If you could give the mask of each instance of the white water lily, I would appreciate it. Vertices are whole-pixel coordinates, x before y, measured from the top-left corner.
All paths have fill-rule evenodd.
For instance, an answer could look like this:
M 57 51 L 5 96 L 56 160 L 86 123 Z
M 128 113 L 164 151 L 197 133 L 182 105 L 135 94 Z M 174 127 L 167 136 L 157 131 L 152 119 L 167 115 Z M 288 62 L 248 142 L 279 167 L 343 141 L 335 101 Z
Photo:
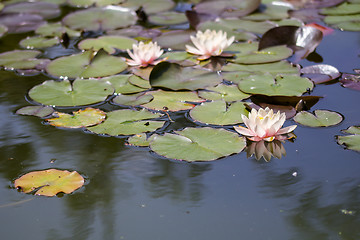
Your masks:
M 273 111 L 267 107 L 264 109 L 260 108 L 259 110 L 252 109 L 247 118 L 244 114 L 241 116 L 243 121 L 247 128 L 239 126 L 238 127 L 234 127 L 237 132 L 245 136 L 253 141 L 259 141 L 263 140 L 268 141 L 272 141 L 275 139 L 280 140 L 284 140 L 288 138 L 286 135 L 294 130 L 298 126 L 294 125 L 280 129 L 284 123 L 286 119 L 285 113 L 281 113 L 278 111 L 275 115 Z
M 186 51 L 192 54 L 200 55 L 199 60 L 204 60 L 209 58 L 212 56 L 218 56 L 222 54 L 223 50 L 231 45 L 235 39 L 234 35 L 227 40 L 227 33 L 222 31 L 217 32 L 214 30 L 210 30 L 208 29 L 204 32 L 198 31 L 195 36 L 190 36 L 191 40 L 195 47 L 186 45 Z
M 135 66 L 146 67 L 149 65 L 155 65 L 163 60 L 155 60 L 157 59 L 163 54 L 163 50 L 161 50 L 160 45 L 159 47 L 155 41 L 155 43 L 151 42 L 147 43 L 141 42 L 137 45 L 133 43 L 133 52 L 132 52 L 128 49 L 127 48 L 127 52 L 131 58 L 132 59 L 126 59 L 127 64 L 131 66 Z

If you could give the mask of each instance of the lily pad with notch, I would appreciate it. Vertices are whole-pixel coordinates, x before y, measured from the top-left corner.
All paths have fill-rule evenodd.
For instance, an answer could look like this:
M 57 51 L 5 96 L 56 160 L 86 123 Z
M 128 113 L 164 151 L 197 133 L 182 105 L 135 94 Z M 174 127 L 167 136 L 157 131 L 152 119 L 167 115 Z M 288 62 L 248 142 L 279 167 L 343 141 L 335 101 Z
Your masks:
M 166 133 L 163 135 L 153 135 L 150 144 L 151 150 L 160 155 L 170 159 L 183 160 L 190 162 L 199 161 L 211 161 L 234 154 L 241 152 L 246 147 L 246 140 L 235 133 L 219 128 L 216 129 L 207 127 L 201 128 L 192 128 L 188 127 L 180 131 L 174 131 L 174 133 Z
M 113 99 L 112 100 L 113 103 L 118 105 L 133 106 L 137 106 L 142 105 L 148 103 L 153 100 L 154 97 L 150 94 L 145 94 L 141 92 L 142 93 L 130 94 L 122 94 L 118 95 Z
M 336 135 L 338 144 L 347 146 L 346 147 L 346 148 L 351 150 L 358 151 L 360 152 L 360 127 L 358 126 L 352 126 L 345 130 L 342 130 L 342 132 L 351 134 L 352 135 L 340 136 L 341 135 L 337 136 Z
M 107 77 L 102 78 L 98 81 L 107 82 L 109 82 L 115 89 L 115 93 L 118 94 L 129 94 L 142 92 L 148 89 L 149 84 L 147 80 L 143 80 L 143 79 L 139 80 L 140 77 L 137 76 L 132 74 L 121 74 L 119 75 L 115 75 Z M 132 84 L 135 83 L 136 85 Z
M 200 97 L 209 100 L 221 100 L 221 99 L 227 102 L 238 101 L 250 97 L 250 95 L 240 91 L 237 85 L 232 85 L 220 84 L 214 87 L 209 87 L 204 90 L 199 91 L 198 93 Z
M 190 117 L 194 120 L 205 124 L 222 125 L 231 125 L 243 123 L 241 116 L 242 114 L 247 116 L 249 112 L 246 108 L 245 102 L 239 102 L 227 103 L 221 99 L 217 101 L 207 102 L 201 103 L 203 104 L 198 105 L 190 111 Z
M 35 101 L 45 105 L 63 107 L 76 106 L 87 105 L 105 101 L 108 96 L 114 94 L 114 89 L 110 83 L 102 82 L 97 80 L 91 79 L 77 79 L 71 83 L 69 80 L 58 81 L 50 80 L 46 81 L 41 84 L 34 87 L 29 91 L 29 97 Z
M 123 51 L 127 49 L 132 49 L 132 45 L 137 43 L 137 41 L 133 39 L 125 37 L 119 36 L 113 36 L 105 35 L 107 36 L 103 36 L 96 38 L 88 38 L 81 41 L 78 45 L 79 48 L 83 50 L 91 50 L 98 51 L 101 49 L 103 49 L 110 54 L 114 54 L 116 52 L 116 48 Z
M 316 110 L 315 109 L 314 114 L 308 113 L 310 112 L 302 111 L 300 112 L 295 115 L 294 120 L 295 121 L 300 124 L 311 127 L 326 127 L 333 126 L 338 124 L 343 121 L 343 116 L 340 114 L 336 112 L 325 110 Z
M 128 109 L 120 109 L 122 110 L 117 110 L 107 113 L 107 117 L 105 121 L 98 125 L 91 127 L 86 128 L 92 132 L 97 134 L 101 134 L 113 136 L 126 135 L 132 135 L 141 133 L 146 132 L 152 132 L 161 127 L 165 124 L 165 121 L 157 120 L 151 120 L 163 116 L 158 113 L 153 113 L 145 109 L 140 110 L 140 111 Z
M 47 59 L 40 59 L 36 58 L 37 56 L 41 54 L 41 52 L 40 51 L 32 50 L 14 50 L 12 51 L 4 52 L 0 54 L 0 66 L 2 66 L 9 69 L 34 69 L 41 68 L 49 62 L 49 60 Z
M 25 193 L 29 193 L 35 191 L 35 195 L 39 195 L 51 197 L 61 192 L 68 194 L 83 186 L 84 182 L 84 179 L 78 172 L 74 171 L 70 172 L 66 170 L 50 169 L 46 170 L 29 172 L 14 181 L 15 188 L 21 189 L 20 190 Z

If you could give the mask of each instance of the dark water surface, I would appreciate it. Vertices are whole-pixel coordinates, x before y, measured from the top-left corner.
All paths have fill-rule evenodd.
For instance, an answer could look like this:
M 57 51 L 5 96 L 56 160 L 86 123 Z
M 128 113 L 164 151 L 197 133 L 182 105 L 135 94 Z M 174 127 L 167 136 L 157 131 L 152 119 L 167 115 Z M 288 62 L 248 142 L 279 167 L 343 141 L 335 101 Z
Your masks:
M 288 142 L 283 144 L 288 154 L 281 159 L 273 159 L 269 162 L 248 158 L 244 152 L 210 163 L 190 163 L 168 160 L 149 152 L 147 148 L 126 147 L 122 138 L 102 137 L 77 130 L 58 129 L 44 124 L 38 118 L 15 115 L 15 111 L 28 104 L 25 99 L 27 90 L 49 78 L 44 76 L 22 77 L 7 71 L 0 71 L 0 113 L 2 126 L 0 134 L 0 231 L 2 240 L 36 239 L 115 240 L 121 239 L 138 240 L 230 240 L 237 239 L 252 240 L 275 239 L 317 240 L 328 239 L 360 239 L 360 153 L 344 149 L 336 143 L 335 135 L 341 135 L 341 130 L 360 123 L 360 113 L 359 108 L 360 92 L 344 88 L 338 83 L 327 85 L 317 85 L 311 95 L 324 96 L 312 109 L 325 109 L 339 112 L 346 118 L 338 125 L 326 128 L 313 128 L 298 126 L 295 131 L 297 138 L 294 143 Z M 72 194 L 49 198 L 20 193 L 13 186 L 13 180 L 27 172 L 48 168 L 76 170 L 86 177 L 86 185 Z M 324 58 L 323 63 L 335 66 L 342 72 L 351 72 L 355 68 L 360 68 L 359 54 L 360 44 L 359 33 L 337 31 L 324 39 L 316 51 Z M 2 50 L 11 48 L 10 43 L 3 43 Z M 304 60 L 303 66 L 315 64 Z

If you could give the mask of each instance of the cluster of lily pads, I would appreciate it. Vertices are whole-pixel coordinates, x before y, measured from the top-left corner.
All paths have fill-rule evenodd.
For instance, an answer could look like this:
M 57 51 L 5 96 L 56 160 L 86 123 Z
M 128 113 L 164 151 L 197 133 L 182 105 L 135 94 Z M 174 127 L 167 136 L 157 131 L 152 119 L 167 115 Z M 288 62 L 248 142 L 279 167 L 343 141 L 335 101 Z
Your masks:
M 243 123 L 242 115 L 247 116 L 252 109 L 268 108 L 285 113 L 287 118 L 305 126 L 322 127 L 336 125 L 343 120 L 341 114 L 326 110 L 307 111 L 322 97 L 310 95 L 316 84 L 341 79 L 344 87 L 359 88 L 357 74 L 349 74 L 343 77 L 335 67 L 322 64 L 303 68 L 296 63 L 306 57 L 317 47 L 328 28 L 317 24 L 310 24 L 302 10 L 286 1 L 253 0 L 189 1 L 176 4 L 173 0 L 80 0 L 35 1 L 29 2 L 13 0 L 0 4 L 0 34 L 8 34 L 30 32 L 29 36 L 19 42 L 19 49 L 0 54 L 0 66 L 24 75 L 33 74 L 45 74 L 50 78 L 28 91 L 28 100 L 33 105 L 18 109 L 17 114 L 39 116 L 51 125 L 64 128 L 80 128 L 98 135 L 125 136 L 130 145 L 148 147 L 154 152 L 167 158 L 189 161 L 211 161 L 246 150 L 248 154 L 269 161 L 272 157 L 281 158 L 286 152 L 281 142 L 250 141 L 235 131 L 234 127 Z M 344 29 L 355 30 L 357 11 L 349 12 L 351 8 L 358 9 L 359 1 L 337 1 L 322 3 L 310 0 L 306 8 L 317 12 L 326 23 Z M 160 48 L 153 51 L 160 60 L 137 65 L 136 53 L 148 43 Z M 217 54 L 197 54 L 208 47 L 211 32 L 224 35 L 228 42 L 220 41 L 223 47 Z M 352 126 L 348 131 L 352 136 L 339 136 L 338 142 L 354 150 L 359 150 L 359 138 L 358 127 Z M 181 114 L 192 124 L 174 130 L 168 130 Z M 102 104 L 112 104 L 113 111 L 101 111 Z M 342 17 L 332 20 L 333 15 L 350 15 L 352 20 Z M 344 21 L 351 21 L 351 27 L 345 27 Z

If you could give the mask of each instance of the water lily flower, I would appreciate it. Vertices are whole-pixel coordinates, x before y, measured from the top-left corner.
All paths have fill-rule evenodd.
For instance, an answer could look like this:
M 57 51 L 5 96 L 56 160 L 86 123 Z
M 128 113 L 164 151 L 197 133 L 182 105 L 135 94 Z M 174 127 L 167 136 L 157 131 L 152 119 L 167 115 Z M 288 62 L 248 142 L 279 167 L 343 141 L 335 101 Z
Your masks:
M 269 142 L 275 140 L 284 140 L 288 138 L 286 135 L 294 130 L 298 126 L 294 125 L 280 129 L 286 120 L 286 114 L 279 111 L 275 114 L 274 114 L 273 110 L 267 107 L 264 109 L 260 108 L 258 111 L 253 108 L 249 114 L 249 118 L 244 115 L 241 116 L 243 121 L 247 128 L 240 126 L 236 126 L 234 127 L 237 132 L 245 136 L 249 139 L 253 141 L 259 141 L 264 140 Z
M 214 30 L 212 31 L 208 29 L 204 32 L 200 31 L 196 32 L 196 36 L 190 36 L 190 38 L 195 47 L 186 45 L 186 51 L 192 54 L 201 56 L 197 60 L 204 60 L 209 58 L 212 56 L 218 56 L 222 54 L 223 50 L 231 45 L 235 39 L 234 35 L 231 38 L 227 39 L 227 33 L 222 31 L 217 32 Z
M 126 59 L 127 64 L 131 66 L 135 66 L 146 67 L 149 65 L 155 65 L 160 62 L 164 59 L 156 60 L 163 54 L 163 50 L 161 50 L 160 45 L 159 47 L 155 41 L 155 43 L 151 42 L 147 43 L 141 42 L 137 45 L 133 43 L 133 52 L 132 52 L 128 49 L 127 48 L 127 52 L 131 58 L 132 59 Z

